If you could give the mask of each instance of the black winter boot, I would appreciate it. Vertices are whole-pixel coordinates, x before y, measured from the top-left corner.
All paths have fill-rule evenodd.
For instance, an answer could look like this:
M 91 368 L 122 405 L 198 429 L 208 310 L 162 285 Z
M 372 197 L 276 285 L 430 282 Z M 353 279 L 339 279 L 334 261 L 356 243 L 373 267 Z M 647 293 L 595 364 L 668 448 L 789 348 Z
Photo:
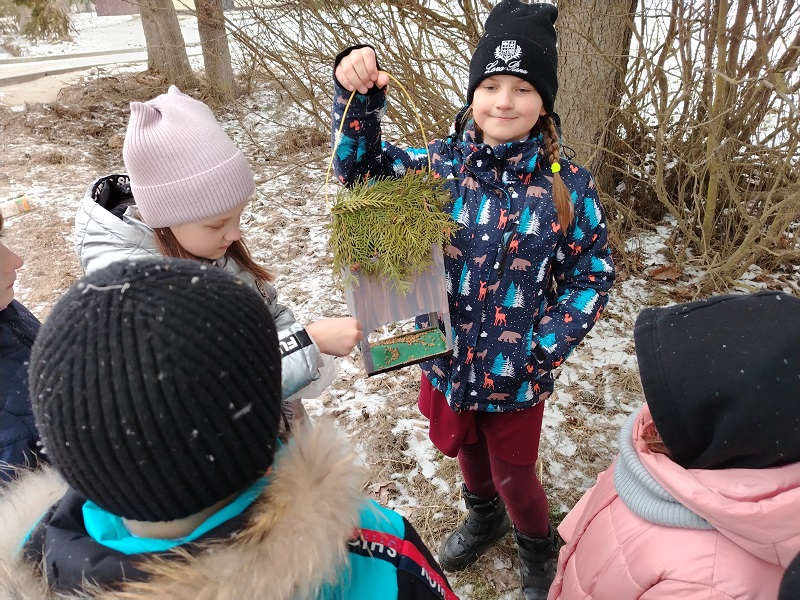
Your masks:
M 521 590 L 520 596 L 521 600 L 546 600 L 549 590 L 555 575 L 555 558 L 557 547 L 554 529 L 551 524 L 548 536 L 543 538 L 530 537 L 515 530 L 514 534 L 518 545 L 520 564 Z
M 439 552 L 439 561 L 442 568 L 449 571 L 462 570 L 472 563 L 496 541 L 509 531 L 511 525 L 502 499 L 498 496 L 488 502 L 472 494 L 462 484 L 462 493 L 469 513 L 466 519 L 443 543 Z

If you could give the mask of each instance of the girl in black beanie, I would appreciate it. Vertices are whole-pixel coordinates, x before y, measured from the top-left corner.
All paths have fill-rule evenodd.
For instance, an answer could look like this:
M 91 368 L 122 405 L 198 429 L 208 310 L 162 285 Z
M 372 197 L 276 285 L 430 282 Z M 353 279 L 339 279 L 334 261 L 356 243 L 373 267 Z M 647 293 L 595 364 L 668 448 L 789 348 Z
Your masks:
M 615 273 L 607 240 L 606 223 L 593 178 L 587 170 L 562 157 L 558 116 L 554 111 L 557 90 L 556 5 L 503 0 L 491 12 L 470 63 L 465 107 L 456 118 L 450 137 L 431 141 L 426 149 L 404 149 L 381 141 L 381 119 L 386 105 L 388 75 L 379 68 L 375 50 L 367 45 L 349 48 L 336 57 L 333 120 L 335 172 L 346 185 L 372 177 L 397 177 L 429 167 L 451 193 L 450 215 L 461 225 L 445 251 L 449 311 L 455 336 L 453 356 L 423 362 L 419 406 L 430 421 L 430 439 L 446 456 L 457 457 L 464 480 L 463 493 L 469 515 L 444 542 L 438 554 L 444 569 L 459 570 L 471 564 L 514 525 L 519 552 L 523 598 L 544 599 L 553 577 L 555 534 L 548 521 L 548 500 L 535 470 L 545 401 L 554 389 L 553 370 L 565 360 L 601 316 Z

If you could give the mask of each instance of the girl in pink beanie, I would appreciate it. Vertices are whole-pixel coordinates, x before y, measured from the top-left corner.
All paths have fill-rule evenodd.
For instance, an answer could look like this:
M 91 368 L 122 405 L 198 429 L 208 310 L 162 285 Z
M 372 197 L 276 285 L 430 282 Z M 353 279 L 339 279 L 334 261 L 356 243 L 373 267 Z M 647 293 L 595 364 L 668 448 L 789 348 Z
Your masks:
M 352 317 L 325 319 L 304 326 L 297 322 L 290 309 L 279 303 L 270 272 L 253 260 L 241 236 L 240 217 L 255 189 L 254 178 L 247 159 L 221 127 L 209 107 L 171 86 L 167 93 L 146 102 L 133 102 L 122 154 L 128 175 L 113 175 L 101 178 L 89 187 L 76 216 L 74 235 L 77 255 L 86 274 L 119 260 L 136 260 L 156 255 L 200 260 L 223 268 L 260 293 L 278 325 L 282 354 L 282 384 L 287 426 L 296 412 L 304 413 L 299 398 L 316 397 L 333 379 L 335 372 L 332 356 L 347 356 L 363 336 L 361 325 Z

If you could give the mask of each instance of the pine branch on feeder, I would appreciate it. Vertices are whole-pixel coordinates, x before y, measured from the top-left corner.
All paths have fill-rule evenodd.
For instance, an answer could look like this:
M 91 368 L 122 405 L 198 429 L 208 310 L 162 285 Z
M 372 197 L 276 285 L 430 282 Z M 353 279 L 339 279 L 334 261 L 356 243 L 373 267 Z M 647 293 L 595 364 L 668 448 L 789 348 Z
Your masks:
M 355 268 L 383 280 L 399 293 L 408 294 L 414 273 L 424 271 L 431 263 L 431 247 L 435 244 L 444 245 L 458 227 L 444 207 L 452 199 L 443 181 L 435 179 L 429 172 L 421 173 L 409 173 L 399 178 L 378 178 L 341 189 L 331 209 L 332 217 L 330 242 L 334 258 L 334 270 L 348 274 Z M 353 285 L 357 278 L 345 276 L 345 285 Z

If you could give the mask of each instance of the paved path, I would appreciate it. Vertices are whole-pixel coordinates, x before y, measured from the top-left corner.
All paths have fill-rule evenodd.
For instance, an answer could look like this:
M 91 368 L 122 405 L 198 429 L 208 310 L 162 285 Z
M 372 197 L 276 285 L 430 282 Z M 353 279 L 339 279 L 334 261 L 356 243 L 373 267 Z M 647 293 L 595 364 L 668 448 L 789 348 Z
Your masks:
M 49 76 L 75 71 L 84 70 L 100 65 L 146 62 L 147 58 L 146 50 L 138 48 L 109 51 L 102 51 L 69 55 L 23 57 L 0 59 L 0 87 L 14 85 Z
M 6 58 L 0 60 L 0 102 L 9 106 L 18 106 L 30 101 L 48 101 L 51 93 L 53 100 L 60 89 L 65 83 L 75 79 L 75 73 L 99 66 L 147 63 L 147 53 L 145 48 L 129 48 L 124 49 L 89 52 L 77 54 Z M 201 51 L 199 44 L 188 44 L 187 53 L 190 57 L 200 55 Z

